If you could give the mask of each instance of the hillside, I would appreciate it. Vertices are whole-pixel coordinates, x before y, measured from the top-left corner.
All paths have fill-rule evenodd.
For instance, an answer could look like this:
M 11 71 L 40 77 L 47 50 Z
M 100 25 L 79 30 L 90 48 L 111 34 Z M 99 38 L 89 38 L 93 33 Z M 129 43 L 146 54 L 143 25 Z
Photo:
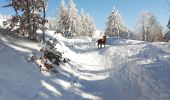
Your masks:
M 34 51 L 38 53 L 41 45 L 39 42 L 39 44 L 22 39 L 18 40 L 5 33 L 1 32 L 0 35 L 0 69 L 0 100 L 170 100 L 170 86 L 169 88 L 170 81 L 170 43 L 149 43 L 141 41 L 129 40 L 114 38 L 107 38 L 107 44 L 105 48 L 101 49 L 97 49 L 96 42 L 97 38 L 88 38 L 90 37 L 75 39 L 67 39 L 59 35 L 54 36 L 49 30 L 48 34 L 55 37 L 59 40 L 58 49 L 65 53 L 64 55 L 72 60 L 68 63 L 63 63 L 57 67 L 58 73 L 56 74 L 52 73 L 49 75 L 43 75 L 33 63 L 25 61 L 25 57 Z

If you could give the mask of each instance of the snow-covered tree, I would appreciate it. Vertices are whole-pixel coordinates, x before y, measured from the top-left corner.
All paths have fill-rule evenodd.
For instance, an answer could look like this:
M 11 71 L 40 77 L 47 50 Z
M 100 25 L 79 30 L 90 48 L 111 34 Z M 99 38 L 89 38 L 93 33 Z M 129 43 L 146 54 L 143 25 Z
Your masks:
M 53 24 L 53 18 L 49 17 L 47 18 L 48 22 L 46 25 L 47 29 L 54 30 L 53 27 L 54 29 L 52 22 Z
M 57 28 L 56 28 L 58 32 L 63 33 L 65 33 L 65 31 L 68 31 L 69 27 L 69 14 L 68 9 L 65 4 L 65 1 L 63 0 L 61 0 L 60 5 L 59 12 L 58 10 L 59 15 L 58 18 L 56 13 L 56 20 L 54 21 L 58 21 L 55 23 L 57 24 Z
M 155 35 L 154 33 L 153 40 L 154 41 L 164 41 L 164 38 L 163 27 L 159 25 L 157 28 L 157 31 Z
M 82 9 L 80 14 L 81 22 L 82 31 L 81 35 L 84 36 L 92 36 L 95 30 L 95 25 L 93 19 L 89 14 L 85 13 L 83 9 Z
M 68 10 L 69 8 L 69 18 L 70 24 L 69 31 L 71 34 L 71 36 L 77 36 L 79 23 L 78 21 L 79 17 L 78 14 L 78 10 L 77 10 L 75 5 L 73 1 L 74 0 L 70 0 Z
M 87 32 L 89 33 L 87 33 L 89 37 L 90 35 L 90 37 L 93 36 L 93 35 L 95 31 L 95 25 L 93 19 L 89 14 L 87 17 L 88 30 Z
M 164 32 L 162 32 L 162 28 L 161 26 L 154 15 L 152 13 L 145 11 L 146 12 L 142 12 L 139 17 L 137 24 L 137 30 L 140 35 L 141 33 L 141 38 L 143 41 L 154 42 L 152 41 L 157 41 L 159 37 L 163 35 L 160 35 Z
M 59 9 L 55 15 L 56 20 L 53 21 L 57 21 L 52 24 L 56 24 L 56 28 L 55 28 L 57 32 L 64 33 L 62 34 L 66 37 L 84 36 L 92 36 L 93 32 L 94 34 L 95 27 L 92 17 L 88 14 L 83 11 L 82 10 L 79 16 L 78 11 L 75 5 L 73 0 L 70 0 L 68 6 L 66 6 L 64 0 L 61 0 L 60 6 Z M 53 26 L 55 25 L 50 25 Z
M 167 25 L 167 29 L 168 28 L 165 32 L 164 38 L 167 43 L 170 39 L 170 17 Z
M 9 4 L 3 7 L 12 7 L 15 11 L 16 14 L 10 19 L 6 22 L 6 25 L 9 29 L 18 31 L 20 33 L 23 35 L 27 34 L 27 32 L 30 39 L 35 37 L 36 35 L 35 33 L 37 29 L 41 29 L 43 30 L 45 29 L 44 25 L 46 21 L 45 20 L 45 12 L 47 5 L 47 0 L 9 0 Z M 40 15 L 43 13 L 43 16 Z
M 111 14 L 108 18 L 106 24 L 105 34 L 109 36 L 113 36 L 126 38 L 128 35 L 126 34 L 129 34 L 125 31 L 127 30 L 124 25 L 123 22 L 121 15 L 120 15 L 118 10 L 114 7 Z
M 81 25 L 82 31 L 81 29 L 81 34 L 82 36 L 86 36 L 87 28 L 88 27 L 86 17 L 87 16 L 84 11 L 84 9 L 82 9 L 80 13 Z

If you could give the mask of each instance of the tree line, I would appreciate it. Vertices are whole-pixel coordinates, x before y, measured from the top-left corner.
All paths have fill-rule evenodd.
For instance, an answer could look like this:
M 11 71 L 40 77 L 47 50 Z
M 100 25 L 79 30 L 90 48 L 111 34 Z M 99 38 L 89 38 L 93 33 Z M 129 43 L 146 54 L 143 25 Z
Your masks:
M 47 22 L 47 19 L 45 15 L 48 4 L 47 5 L 47 0 L 8 0 L 9 4 L 4 6 L 5 7 L 11 7 L 14 9 L 15 13 L 16 14 L 12 16 L 12 18 L 4 22 L 4 24 L 7 28 L 8 29 L 17 31 L 19 35 L 24 35 L 22 36 L 28 35 L 29 40 L 30 39 L 34 39 L 36 36 L 36 31 L 40 28 L 43 32 L 46 28 L 45 23 L 49 22 L 48 23 L 48 28 L 54 30 L 58 33 L 62 33 L 65 37 L 88 36 L 93 36 L 94 33 L 96 29 L 95 26 L 93 18 L 87 13 L 82 9 L 79 14 L 73 0 L 69 0 L 69 4 L 67 5 L 66 5 L 64 0 L 60 0 L 60 5 L 58 9 L 55 13 L 54 17 L 48 18 Z M 153 13 L 147 11 L 143 12 L 139 15 L 138 20 L 136 24 L 135 31 L 132 31 L 125 26 L 123 21 L 123 17 L 120 14 L 118 10 L 114 7 L 111 13 L 106 20 L 105 35 L 108 36 L 113 36 L 117 37 L 124 38 L 136 39 L 150 42 L 161 41 L 162 41 L 164 36 L 163 33 L 163 28 L 158 21 L 156 17 Z
M 141 13 L 138 18 L 136 25 L 135 30 L 134 32 L 130 31 L 124 24 L 121 15 L 119 13 L 118 9 L 117 9 L 114 7 L 111 14 L 108 18 L 106 24 L 105 35 L 110 36 L 114 36 L 123 38 L 127 38 L 140 40 L 150 42 L 161 41 L 165 40 L 163 39 L 164 37 L 163 32 L 163 28 L 157 20 L 156 15 L 155 17 L 153 13 L 147 11 L 141 12 Z
M 92 36 L 94 34 L 95 30 L 95 26 L 92 16 L 91 16 L 82 9 L 81 10 L 80 14 L 78 14 L 78 11 L 73 1 L 74 0 L 70 0 L 69 4 L 68 5 L 68 6 L 66 5 L 64 0 L 61 0 L 60 6 L 58 10 L 55 12 L 57 12 L 53 18 L 52 17 L 49 24 L 49 28 L 57 31 L 58 32 L 62 33 L 65 37 L 69 37 L 82 36 Z

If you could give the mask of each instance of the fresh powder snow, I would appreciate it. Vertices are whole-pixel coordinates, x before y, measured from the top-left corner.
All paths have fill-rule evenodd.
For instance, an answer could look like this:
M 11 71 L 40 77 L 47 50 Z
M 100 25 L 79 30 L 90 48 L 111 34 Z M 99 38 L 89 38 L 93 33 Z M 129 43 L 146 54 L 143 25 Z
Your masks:
M 38 52 L 42 45 L 41 43 L 37 43 L 22 39 L 19 40 L 1 31 L 0 36 L 0 100 L 170 100 L 170 86 L 169 88 L 170 81 L 170 44 L 161 42 L 155 43 L 149 43 L 141 41 L 130 40 L 110 37 L 111 38 L 107 38 L 106 47 L 101 49 L 97 49 L 97 37 L 91 38 L 66 39 L 59 34 L 54 34 L 54 31 L 46 31 L 46 35 L 56 38 L 58 42 L 57 47 L 58 50 L 62 51 L 64 56 L 69 58 L 71 61 L 67 63 L 61 63 L 60 66 L 57 66 L 58 73 L 50 73 L 47 75 L 42 74 L 34 63 L 30 62 L 27 62 L 26 58 L 33 52 Z

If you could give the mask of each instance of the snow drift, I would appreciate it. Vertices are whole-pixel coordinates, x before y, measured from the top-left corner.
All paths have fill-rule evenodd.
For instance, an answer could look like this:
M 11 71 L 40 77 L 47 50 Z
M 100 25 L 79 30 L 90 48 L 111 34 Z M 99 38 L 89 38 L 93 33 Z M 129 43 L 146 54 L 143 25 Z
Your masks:
M 57 38 L 58 43 L 57 48 L 63 52 L 65 56 L 71 59 L 70 63 L 61 64 L 57 69 L 60 72 L 56 74 L 51 73 L 50 76 L 43 76 L 39 71 L 34 64 L 28 63 L 24 60 L 24 56 L 27 55 L 33 51 L 38 52 L 40 44 L 34 43 L 29 41 L 21 40 L 17 40 L 8 36 L 4 36 L 1 32 L 0 51 L 0 66 L 2 70 L 0 72 L 0 99 L 5 100 L 72 100 L 170 100 L 170 86 L 169 88 L 170 80 L 170 53 L 170 45 L 167 43 L 148 43 L 141 41 L 118 39 L 120 38 L 107 38 L 106 47 L 102 49 L 97 49 L 96 38 L 91 38 L 67 39 L 63 37 L 59 34 L 55 34 L 51 31 L 47 31 L 49 37 L 53 37 Z

